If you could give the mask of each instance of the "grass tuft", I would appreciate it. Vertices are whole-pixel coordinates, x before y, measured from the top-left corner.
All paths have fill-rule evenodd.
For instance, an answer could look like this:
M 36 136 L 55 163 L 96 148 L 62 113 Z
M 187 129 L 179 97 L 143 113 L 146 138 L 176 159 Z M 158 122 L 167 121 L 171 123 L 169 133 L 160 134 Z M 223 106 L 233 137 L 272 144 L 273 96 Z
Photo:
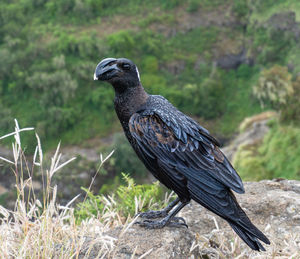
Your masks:
M 1 157 L 0 159 L 12 165 L 12 170 L 16 178 L 16 186 L 17 198 L 13 211 L 0 206 L 0 258 L 78 258 L 79 254 L 83 258 L 88 258 L 93 246 L 97 245 L 99 249 L 98 256 L 103 257 L 113 251 L 115 239 L 103 234 L 110 229 L 112 221 L 114 226 L 121 225 L 125 227 L 124 222 L 118 221 L 118 216 L 107 206 L 105 211 L 102 215 L 105 221 L 99 221 L 95 217 L 84 220 L 77 224 L 76 219 L 72 205 L 79 195 L 75 197 L 65 205 L 58 204 L 56 199 L 58 190 L 56 184 L 54 187 L 51 181 L 57 172 L 75 159 L 75 157 L 61 164 L 60 142 L 55 153 L 51 160 L 50 168 L 43 168 L 43 153 L 39 136 L 36 134 L 37 144 L 33 158 L 30 162 L 26 159 L 22 146 L 20 134 L 22 131 L 35 130 L 32 128 L 26 128 L 20 129 L 17 120 L 15 120 L 15 131 L 0 138 L 0 140 L 12 136 L 14 137 L 13 149 L 14 161 Z M 38 170 L 44 179 L 43 186 L 43 192 L 41 200 L 36 196 L 32 182 L 34 174 Z M 102 157 L 101 164 L 107 159 Z

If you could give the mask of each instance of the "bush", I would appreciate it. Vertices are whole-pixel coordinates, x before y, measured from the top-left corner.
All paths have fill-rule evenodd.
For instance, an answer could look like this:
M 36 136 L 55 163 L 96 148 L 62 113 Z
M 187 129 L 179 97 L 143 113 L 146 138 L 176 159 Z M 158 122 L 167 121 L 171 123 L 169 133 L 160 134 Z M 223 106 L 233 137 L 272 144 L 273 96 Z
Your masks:
M 196 12 L 198 9 L 200 5 L 200 1 L 198 0 L 189 0 L 188 3 L 187 11 L 193 13 L 191 12 Z
M 249 14 L 250 10 L 249 11 L 248 0 L 234 0 L 232 9 L 235 14 L 241 19 L 243 19 L 245 20 Z M 245 22 L 244 20 L 243 22 Z
M 157 73 L 158 71 L 159 66 L 158 61 L 158 59 L 154 56 L 147 56 L 143 59 L 142 64 L 142 66 L 143 70 L 147 73 Z
M 286 104 L 288 99 L 294 92 L 292 82 L 291 80 L 292 76 L 288 71 L 286 67 L 276 65 L 271 68 L 262 71 L 257 85 L 253 87 L 253 91 L 254 95 L 258 98 L 260 102 L 262 107 L 267 103 L 271 103 L 272 107 L 278 110 L 281 106 Z
M 178 95 L 178 98 L 181 99 L 181 103 L 178 104 L 186 111 L 193 114 L 200 116 L 206 119 L 211 119 L 220 116 L 224 113 L 225 102 L 224 97 L 224 93 L 225 89 L 222 81 L 219 74 L 216 73 L 210 77 L 204 79 L 204 81 L 200 84 L 186 84 Z M 184 92 L 184 96 L 182 95 L 182 91 Z
M 298 76 L 296 80 L 292 82 L 294 93 L 293 95 L 289 96 L 285 105 L 281 108 L 280 119 L 282 122 L 287 123 L 291 123 L 295 124 L 299 126 L 300 124 L 300 76 Z
M 226 103 L 224 97 L 224 90 L 225 92 L 224 86 L 221 79 L 216 75 L 214 77 L 210 77 L 205 80 L 202 84 L 201 87 L 200 98 L 198 108 L 199 106 L 202 108 L 196 110 L 200 111 L 202 116 L 207 119 L 215 118 L 222 115 L 224 113 L 225 109 L 225 105 Z
M 257 143 L 256 145 L 248 146 L 250 145 L 241 146 L 235 155 L 233 162 L 235 167 L 243 179 L 244 180 L 254 180 L 256 181 L 264 179 L 282 178 L 291 179 L 300 179 L 300 170 L 299 172 L 300 164 L 300 129 L 296 127 L 281 125 L 277 121 L 273 121 L 270 125 L 271 128 L 269 132 L 264 138 L 262 143 Z
M 122 57 L 128 57 L 132 56 L 132 52 L 135 48 L 135 41 L 133 37 L 133 33 L 131 31 L 121 30 L 116 33 L 112 34 L 107 37 L 107 43 L 110 47 L 111 51 L 116 55 Z
M 98 217 L 100 214 L 104 214 L 104 211 L 109 209 L 105 206 L 107 200 L 111 200 L 116 201 L 112 204 L 113 208 L 108 208 L 111 210 L 113 210 L 122 217 L 126 218 L 130 216 L 133 217 L 137 212 L 141 211 L 145 211 L 151 209 L 158 209 L 165 205 L 166 200 L 163 199 L 163 192 L 159 185 L 159 181 L 152 184 L 136 185 L 133 179 L 126 174 L 122 173 L 122 175 L 127 185 L 120 185 L 114 192 L 113 196 L 109 197 L 101 194 L 99 195 L 95 195 L 88 191 L 89 190 L 84 189 L 87 193 L 88 198 L 83 202 L 79 203 L 75 211 L 76 218 L 80 221 L 87 218 L 94 216 Z
M 294 38 L 291 32 L 287 31 L 280 30 L 270 27 L 265 28 L 261 27 L 258 28 L 250 25 L 249 34 L 252 34 L 254 39 L 253 43 L 252 48 L 254 52 L 258 51 L 256 61 L 260 64 L 264 65 L 277 63 L 280 64 L 284 64 L 289 52 L 295 44 L 294 42 Z
M 38 124 L 38 128 L 40 129 L 42 134 L 54 136 L 58 134 L 58 133 L 67 129 L 76 121 L 76 109 L 67 106 L 70 99 L 74 98 L 77 87 L 77 81 L 73 79 L 71 75 L 66 68 L 65 58 L 62 54 L 53 58 L 48 72 L 40 71 L 33 72 L 33 75 L 26 78 L 26 82 L 34 94 L 39 99 L 40 108 L 39 112 L 41 117 Z
M 244 145 L 239 147 L 235 155 L 234 154 L 233 164 L 235 168 L 243 180 L 244 181 L 257 181 L 265 179 L 272 179 L 273 177 L 272 173 L 268 171 L 265 167 L 264 160 L 258 150 L 261 143 L 257 143 L 254 145 Z

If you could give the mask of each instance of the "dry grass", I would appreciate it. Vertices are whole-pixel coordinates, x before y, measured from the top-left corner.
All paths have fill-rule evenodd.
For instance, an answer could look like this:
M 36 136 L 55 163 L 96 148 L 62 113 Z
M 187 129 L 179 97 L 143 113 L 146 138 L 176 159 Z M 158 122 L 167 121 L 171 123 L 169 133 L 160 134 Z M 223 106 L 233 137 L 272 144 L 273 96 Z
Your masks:
M 101 213 L 102 221 L 92 218 L 82 221 L 79 225 L 75 223 L 74 210 L 71 206 L 78 196 L 73 199 L 65 206 L 61 206 L 56 202 L 57 186 L 51 186 L 51 178 L 63 167 L 76 158 L 73 158 L 64 163 L 60 163 L 61 154 L 59 153 L 60 145 L 58 145 L 57 149 L 51 160 L 50 168 L 47 169 L 43 168 L 43 153 L 39 137 L 36 134 L 37 145 L 33 160 L 31 169 L 25 157 L 21 144 L 20 132 L 29 130 L 33 130 L 33 128 L 20 129 L 17 120 L 16 122 L 15 132 L 6 135 L 0 138 L 1 139 L 14 135 L 13 149 L 14 161 L 1 157 L 0 159 L 8 163 L 12 164 L 12 170 L 16 178 L 16 187 L 17 197 L 14 210 L 9 210 L 0 205 L 1 226 L 0 224 L 0 258 L 88 258 L 91 248 L 96 245 L 99 250 L 97 258 L 101 258 L 113 252 L 115 239 L 104 234 L 107 231 L 113 226 L 121 226 L 127 227 L 128 223 L 124 223 L 119 216 L 114 211 L 114 200 L 107 198 L 105 208 Z M 35 170 L 39 170 L 45 180 L 43 183 L 43 196 L 41 201 L 36 197 L 32 183 Z M 106 159 L 101 157 L 101 165 Z
M 106 232 L 115 227 L 121 226 L 122 230 L 119 235 L 122 236 L 135 221 L 132 217 L 125 218 L 118 213 L 116 203 L 113 196 L 103 197 L 104 209 L 98 212 L 98 215 L 82 221 L 79 224 L 74 215 L 74 208 L 71 207 L 72 203 L 77 199 L 79 195 L 75 197 L 65 206 L 59 205 L 56 200 L 57 186 L 52 186 L 51 180 L 59 170 L 75 159 L 74 157 L 64 163 L 60 163 L 61 156 L 59 143 L 54 155 L 51 159 L 50 168 L 44 168 L 43 163 L 43 153 L 41 144 L 38 136 L 36 133 L 37 146 L 30 166 L 22 148 L 20 134 L 21 131 L 35 130 L 31 128 L 20 129 L 17 120 L 15 120 L 15 131 L 0 138 L 0 140 L 10 136 L 14 136 L 14 142 L 12 146 L 13 151 L 14 161 L 0 156 L 0 160 L 12 165 L 12 170 L 16 178 L 16 183 L 17 201 L 16 199 L 14 210 L 9 210 L 0 205 L 0 258 L 68 258 L 113 258 L 118 239 L 105 235 Z M 36 171 L 43 176 L 43 196 L 41 200 L 36 197 L 32 182 Z M 145 200 L 141 197 L 135 197 L 135 207 L 137 213 L 143 207 Z M 108 156 L 104 158 L 101 153 L 99 158 L 100 162 L 98 172 L 105 161 L 114 153 L 112 151 Z M 165 203 L 168 203 L 172 194 L 165 196 Z M 90 190 L 94 181 L 94 176 L 88 190 Z
M 196 234 L 196 237 L 192 244 L 190 251 L 191 253 L 195 251 L 200 254 L 200 258 L 220 258 L 249 259 L 247 258 L 256 259 L 300 259 L 300 233 L 289 233 L 288 236 L 278 238 L 269 225 L 265 229 L 263 232 L 272 240 L 270 246 L 264 245 L 266 252 L 257 252 L 252 250 L 230 229 L 228 230 L 220 229 L 214 216 L 213 218 L 215 225 L 215 229 L 211 231 L 211 234 L 203 235 Z

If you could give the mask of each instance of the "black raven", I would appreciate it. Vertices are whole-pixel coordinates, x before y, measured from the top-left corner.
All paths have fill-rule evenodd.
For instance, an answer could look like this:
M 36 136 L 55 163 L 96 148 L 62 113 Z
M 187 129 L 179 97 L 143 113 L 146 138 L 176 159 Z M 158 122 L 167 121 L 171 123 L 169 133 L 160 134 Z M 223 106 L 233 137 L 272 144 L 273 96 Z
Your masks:
M 140 225 L 147 228 L 162 228 L 167 225 L 172 226 L 187 226 L 183 218 L 174 216 L 192 199 L 214 213 L 226 220 L 237 234 L 254 250 L 265 250 L 259 239 L 267 244 L 271 244 L 268 238 L 252 224 L 246 214 L 239 205 L 232 191 L 239 193 L 245 193 L 242 181 L 235 170 L 219 148 L 219 143 L 209 132 L 195 121 L 178 110 L 162 96 L 147 94 L 141 84 L 139 73 L 135 64 L 130 60 L 123 58 L 106 58 L 97 65 L 94 75 L 94 80 L 108 81 L 113 87 L 115 92 L 114 106 L 126 136 L 136 153 L 149 171 L 162 183 L 177 194 L 178 198 L 161 211 L 151 211 L 139 214 L 140 217 L 146 218 Z M 150 219 L 164 217 L 163 219 L 154 221 Z

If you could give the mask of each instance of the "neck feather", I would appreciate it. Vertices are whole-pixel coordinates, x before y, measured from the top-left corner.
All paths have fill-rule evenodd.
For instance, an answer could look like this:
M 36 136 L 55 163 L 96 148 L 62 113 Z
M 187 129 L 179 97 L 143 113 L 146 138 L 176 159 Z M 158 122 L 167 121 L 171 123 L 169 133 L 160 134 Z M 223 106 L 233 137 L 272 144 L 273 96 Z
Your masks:
M 144 89 L 140 83 L 137 87 L 131 87 L 127 89 L 121 93 L 119 91 L 115 91 L 115 97 L 114 102 L 116 111 L 121 121 L 122 120 L 128 121 L 131 116 L 136 112 L 137 112 L 139 108 L 145 104 L 149 96 Z

